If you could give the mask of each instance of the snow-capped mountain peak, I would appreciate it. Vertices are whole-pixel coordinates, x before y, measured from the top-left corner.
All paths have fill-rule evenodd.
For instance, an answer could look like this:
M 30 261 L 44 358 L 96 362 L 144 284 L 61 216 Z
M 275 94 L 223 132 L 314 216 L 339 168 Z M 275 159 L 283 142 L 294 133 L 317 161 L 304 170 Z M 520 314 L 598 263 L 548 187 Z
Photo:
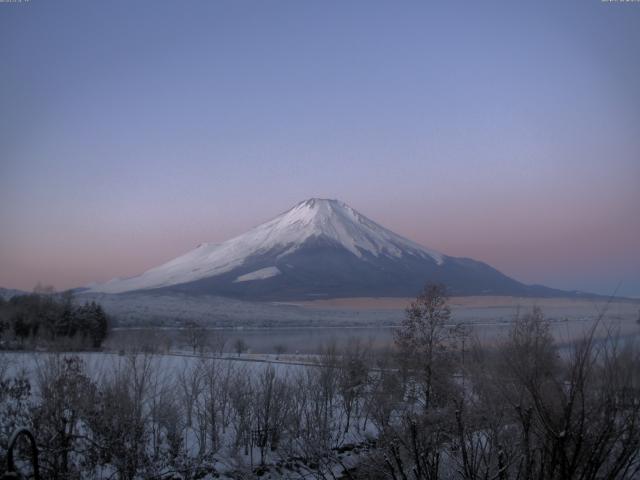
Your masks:
M 376 256 L 383 255 L 398 257 L 408 250 L 413 254 L 427 255 L 434 259 L 437 263 L 441 263 L 443 257 L 440 253 L 427 249 L 396 234 L 374 222 L 339 200 L 312 198 L 298 204 L 291 209 L 270 222 L 262 225 L 253 230 L 261 230 L 264 226 L 270 232 L 269 238 L 276 238 L 281 243 L 291 243 L 293 248 L 312 237 L 322 237 L 331 240 L 345 248 L 358 257 L 366 253 Z
M 401 258 L 405 256 L 412 256 L 431 261 L 438 265 L 442 264 L 444 256 L 396 234 L 374 222 L 339 200 L 314 198 L 299 203 L 279 216 L 221 244 L 203 243 L 191 251 L 164 264 L 149 270 L 138 276 L 125 279 L 115 279 L 100 285 L 91 285 L 90 290 L 95 292 L 118 293 L 135 290 L 159 288 L 191 282 L 223 274 L 245 265 L 250 259 L 274 253 L 273 265 L 265 266 L 267 272 L 274 273 L 278 271 L 274 264 L 280 259 L 300 249 L 309 241 L 321 240 L 337 247 L 341 247 L 362 260 L 373 257 Z M 243 275 L 241 280 L 267 278 L 258 274 L 254 277 Z

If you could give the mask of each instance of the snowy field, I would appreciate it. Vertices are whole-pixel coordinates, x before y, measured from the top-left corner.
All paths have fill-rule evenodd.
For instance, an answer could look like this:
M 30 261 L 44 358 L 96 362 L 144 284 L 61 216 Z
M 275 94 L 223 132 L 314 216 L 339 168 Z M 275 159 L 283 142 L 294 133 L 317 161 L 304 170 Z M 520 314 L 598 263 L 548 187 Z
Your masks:
M 78 433 L 91 429 L 94 437 L 103 439 L 84 445 L 84 434 L 76 437 L 78 451 L 126 438 L 129 446 L 118 450 L 110 461 L 86 466 L 86 457 L 70 458 L 76 469 L 85 472 L 81 478 L 123 478 L 133 461 L 137 472 L 147 472 L 137 478 L 164 477 L 178 471 L 207 472 L 196 478 L 255 478 L 254 474 L 267 478 L 302 478 L 323 471 L 329 475 L 338 474 L 355 461 L 360 452 L 368 449 L 376 433 L 373 423 L 354 415 L 349 421 L 337 390 L 338 374 L 335 368 L 286 363 L 271 356 L 244 355 L 239 358 L 212 359 L 177 353 L 160 355 L 141 354 L 12 352 L 0 355 L 0 379 L 26 378 L 31 387 L 27 398 L 21 401 L 27 411 L 37 412 L 57 401 L 64 412 L 89 401 L 89 407 L 74 427 Z M 0 414 L 1 426 L 13 425 L 16 409 Z M 64 384 L 65 394 L 62 398 L 51 393 Z M 298 357 L 297 362 L 312 361 L 310 357 Z M 324 452 L 320 460 L 312 452 Z M 84 383 L 83 391 L 73 390 Z M 331 387 L 323 387 L 328 381 Z
M 124 366 L 129 360 L 129 354 L 93 352 L 53 353 L 41 352 L 1 352 L 0 357 L 0 365 L 5 366 L 8 377 L 24 371 L 29 378 L 35 379 L 38 369 L 44 366 L 48 359 L 57 356 L 77 356 L 82 360 L 90 377 L 98 379 Z M 307 362 L 312 363 L 308 356 L 295 359 L 291 356 L 285 357 L 281 360 L 276 360 L 275 356 L 259 356 L 243 355 L 239 357 L 230 355 L 223 359 L 216 359 L 222 367 L 228 367 L 243 374 L 252 375 L 257 375 L 272 364 L 278 376 L 285 376 L 300 371 L 303 366 L 298 365 Z M 171 354 L 151 355 L 152 367 L 163 375 L 168 380 L 175 379 L 186 370 L 194 368 L 204 358 L 181 352 L 176 352 Z
M 78 294 L 78 302 L 96 300 L 123 325 L 150 325 L 177 326 L 188 320 L 193 320 L 209 326 L 230 327 L 370 326 L 397 325 L 404 315 L 404 310 L 411 302 L 412 298 L 351 298 L 302 302 L 254 302 L 204 295 L 133 293 L 120 295 L 98 294 Z M 455 321 L 465 322 L 510 321 L 517 312 L 539 306 L 550 320 L 594 318 L 605 308 L 608 317 L 637 320 L 640 308 L 640 300 L 616 301 L 608 303 L 605 298 L 582 299 L 499 297 L 451 297 L 452 315 Z

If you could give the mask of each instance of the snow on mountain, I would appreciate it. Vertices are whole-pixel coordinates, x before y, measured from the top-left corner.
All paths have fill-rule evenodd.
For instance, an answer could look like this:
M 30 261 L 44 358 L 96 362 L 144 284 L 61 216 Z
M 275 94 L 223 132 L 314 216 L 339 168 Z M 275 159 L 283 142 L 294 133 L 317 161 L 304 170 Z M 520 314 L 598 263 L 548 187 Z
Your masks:
M 310 240 L 321 239 L 343 248 L 359 259 L 369 256 L 395 258 L 415 257 L 441 265 L 446 257 L 400 236 L 374 222 L 341 201 L 313 198 L 302 202 L 275 218 L 252 229 L 246 233 L 219 244 L 201 244 L 195 249 L 162 265 L 151 269 L 138 276 L 125 279 L 115 279 L 105 283 L 87 287 L 91 292 L 114 293 L 161 288 L 195 281 L 220 275 L 240 267 L 248 260 L 277 250 L 276 260 L 299 250 Z M 238 276 L 236 282 L 270 278 L 281 273 L 275 265 Z
M 277 267 L 266 267 L 237 277 L 234 281 L 234 283 L 241 282 L 257 280 L 262 280 L 273 277 L 281 273 Z
M 9 289 L 0 287 L 0 297 L 4 300 L 8 300 L 15 296 L 24 295 L 28 294 L 30 292 L 22 291 L 23 290 Z

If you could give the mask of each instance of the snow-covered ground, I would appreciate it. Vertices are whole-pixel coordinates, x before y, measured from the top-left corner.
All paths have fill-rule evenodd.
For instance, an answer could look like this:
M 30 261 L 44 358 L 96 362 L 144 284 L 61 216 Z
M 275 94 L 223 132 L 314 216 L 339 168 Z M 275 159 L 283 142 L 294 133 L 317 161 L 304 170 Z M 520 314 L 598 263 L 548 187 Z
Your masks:
M 325 300 L 306 302 L 255 302 L 205 295 L 191 295 L 176 293 L 154 293 L 137 292 L 117 295 L 84 293 L 76 295 L 79 302 L 96 300 L 122 325 L 179 326 L 189 319 L 208 326 L 231 327 L 306 327 L 364 326 L 373 327 L 396 325 L 401 321 L 412 298 L 368 298 Z M 451 299 L 453 321 L 467 323 L 510 322 L 519 311 L 524 312 L 538 305 L 548 319 L 576 321 L 596 318 L 603 309 L 607 318 L 633 323 L 639 318 L 640 301 L 616 301 L 609 304 L 604 299 L 575 299 L 496 297 L 455 297 Z
M 82 359 L 88 373 L 93 378 L 99 378 L 105 374 L 124 365 L 130 358 L 129 354 L 122 354 L 115 352 L 70 352 L 66 353 L 26 352 L 16 351 L 0 353 L 0 363 L 7 367 L 6 371 L 8 376 L 21 372 L 25 372 L 29 378 L 35 379 L 37 370 L 45 364 L 48 359 L 57 356 L 77 356 Z M 260 355 L 243 355 L 239 356 L 233 355 L 226 355 L 224 359 L 215 359 L 222 364 L 228 364 L 233 368 L 252 375 L 259 374 L 266 368 L 272 365 L 278 375 L 285 376 L 300 370 L 306 362 L 312 364 L 312 359 L 302 356 L 296 359 L 289 355 L 286 359 L 278 360 L 276 356 Z M 170 354 L 151 355 L 153 367 L 169 378 L 175 377 L 186 369 L 192 368 L 207 358 L 190 354 L 185 351 L 177 351 Z
M 176 293 L 155 293 L 136 292 L 117 295 L 84 293 L 76 295 L 79 302 L 95 300 L 101 304 L 109 314 L 121 324 L 134 325 L 177 326 L 189 320 L 212 326 L 242 327 L 259 326 L 300 326 L 361 325 L 365 324 L 374 325 L 397 324 L 403 313 L 401 309 L 389 310 L 369 311 L 365 314 L 349 309 L 344 310 L 307 308 L 289 304 L 262 302 L 253 302 L 207 295 L 191 295 Z
M 339 398 L 333 391 L 329 415 L 328 452 L 319 460 L 306 449 L 316 446 L 314 420 L 305 427 L 290 423 L 280 425 L 278 447 L 262 448 L 253 437 L 262 422 L 290 422 L 298 415 L 306 416 L 295 409 L 306 408 L 306 403 L 316 401 L 305 396 L 313 393 L 317 382 L 309 374 L 328 367 L 308 366 L 300 363 L 313 361 L 309 356 L 283 359 L 268 355 L 235 357 L 227 356 L 221 359 L 202 358 L 182 352 L 160 355 L 100 353 L 67 353 L 13 352 L 0 354 L 0 372 L 3 378 L 22 377 L 30 380 L 32 403 L 38 405 L 40 381 L 52 372 L 62 372 L 65 360 L 79 357 L 83 365 L 82 373 L 92 380 L 99 389 L 122 372 L 136 372 L 126 378 L 144 387 L 141 392 L 146 425 L 155 431 L 153 442 L 170 441 L 161 416 L 158 421 L 154 408 L 169 402 L 178 409 L 183 465 L 191 469 L 197 462 L 199 470 L 210 473 L 197 478 L 254 478 L 254 474 L 267 478 L 301 478 L 307 475 L 314 477 L 321 470 L 330 471 L 337 475 L 357 462 L 360 455 L 368 451 L 376 434 L 372 422 L 363 425 L 361 418 L 352 418 L 350 429 L 345 429 L 344 414 L 339 404 Z M 251 384 L 244 400 L 237 400 L 232 384 L 244 378 Z M 237 402 L 246 402 L 248 426 L 243 427 L 240 422 Z M 170 453 L 164 453 L 158 472 L 169 471 L 177 465 L 169 461 Z M 288 413 L 272 417 L 271 409 L 277 411 L 290 401 Z M 109 478 L 113 467 L 100 468 L 100 478 Z M 267 395 L 273 395 L 272 406 L 263 406 Z M 216 447 L 212 446 L 211 428 L 215 429 Z M 275 372 L 275 382 L 269 379 L 269 371 Z M 290 399 L 291 395 L 303 395 L 298 400 Z M 290 437 L 293 431 L 299 432 L 296 438 Z M 287 393 L 278 396 L 283 387 Z M 57 361 L 58 369 L 51 369 Z M 203 457 L 203 448 L 209 453 Z M 266 412 L 268 420 L 261 417 Z M 212 410 L 216 419 L 211 419 Z

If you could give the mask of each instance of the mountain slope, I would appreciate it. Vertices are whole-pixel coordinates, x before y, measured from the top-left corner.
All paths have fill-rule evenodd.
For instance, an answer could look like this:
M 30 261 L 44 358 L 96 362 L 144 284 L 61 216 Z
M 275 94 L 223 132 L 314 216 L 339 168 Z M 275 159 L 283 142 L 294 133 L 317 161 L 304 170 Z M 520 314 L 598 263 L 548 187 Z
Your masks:
M 4 300 L 8 300 L 15 296 L 24 295 L 28 293 L 29 292 L 22 291 L 22 290 L 10 289 L 0 287 L 0 297 Z
M 300 203 L 281 215 L 239 236 L 220 244 L 202 244 L 188 253 L 135 277 L 114 280 L 89 287 L 90 292 L 117 293 L 145 290 L 166 290 L 197 294 L 211 294 L 252 299 L 288 299 L 363 296 L 412 296 L 428 281 L 443 282 L 454 295 L 486 294 L 551 296 L 566 293 L 542 287 L 526 286 L 504 275 L 486 264 L 469 259 L 450 257 L 426 248 L 379 225 L 338 200 L 311 199 Z

